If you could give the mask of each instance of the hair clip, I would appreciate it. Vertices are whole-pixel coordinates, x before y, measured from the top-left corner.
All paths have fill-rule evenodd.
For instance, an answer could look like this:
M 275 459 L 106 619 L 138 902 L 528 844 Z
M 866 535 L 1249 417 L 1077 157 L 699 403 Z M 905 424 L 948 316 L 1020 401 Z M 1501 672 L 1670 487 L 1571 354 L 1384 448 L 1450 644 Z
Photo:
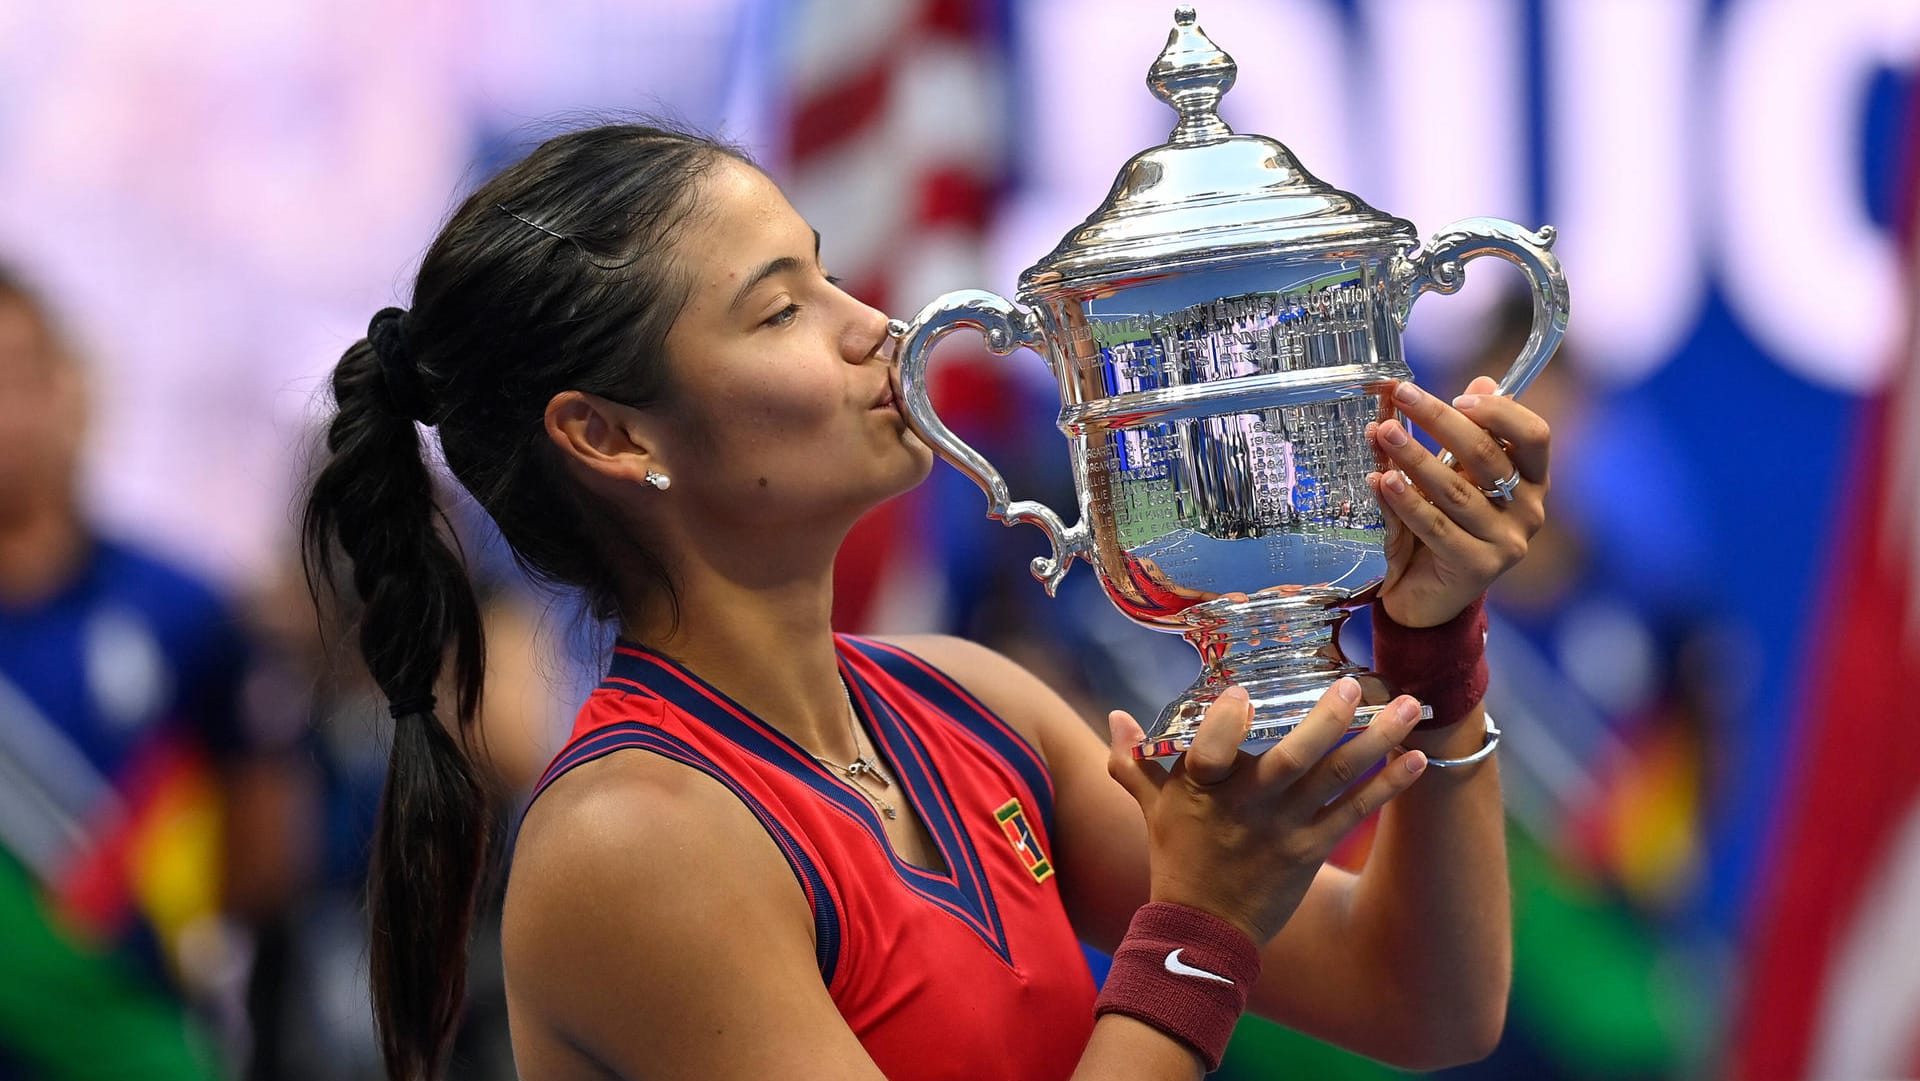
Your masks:
M 541 225 L 512 211 L 502 204 L 496 203 L 496 208 L 523 224 L 562 241 L 570 241 L 572 238 L 550 228 Z

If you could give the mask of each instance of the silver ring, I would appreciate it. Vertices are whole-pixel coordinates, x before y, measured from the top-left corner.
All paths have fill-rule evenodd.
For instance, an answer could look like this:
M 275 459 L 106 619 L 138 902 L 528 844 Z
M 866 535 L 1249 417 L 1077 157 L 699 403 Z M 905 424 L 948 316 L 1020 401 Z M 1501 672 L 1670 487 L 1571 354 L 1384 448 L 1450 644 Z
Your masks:
M 1486 488 L 1480 489 L 1488 499 L 1504 503 L 1509 503 L 1513 501 L 1515 492 L 1520 482 L 1520 474 L 1517 467 L 1510 475 L 1496 482 L 1493 488 Z

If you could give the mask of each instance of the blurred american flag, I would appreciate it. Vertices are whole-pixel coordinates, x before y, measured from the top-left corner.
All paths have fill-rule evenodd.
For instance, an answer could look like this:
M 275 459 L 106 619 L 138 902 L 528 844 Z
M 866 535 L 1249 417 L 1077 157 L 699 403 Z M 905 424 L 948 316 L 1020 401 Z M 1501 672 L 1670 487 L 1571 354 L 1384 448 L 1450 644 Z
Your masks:
M 1734 1077 L 1756 1081 L 1804 1078 L 1920 1078 L 1920 795 L 1920 755 L 1915 749 L 1914 689 L 1920 688 L 1920 92 L 1910 106 L 1901 236 L 1908 269 L 1909 333 L 1891 386 L 1863 408 L 1853 469 L 1832 481 L 1849 490 L 1848 518 L 1837 526 L 1807 657 L 1806 699 L 1796 741 L 1779 750 L 1793 757 L 1772 866 L 1750 941 L 1748 987 L 1732 1051 Z
M 945 290 L 986 284 L 983 243 L 1005 183 L 1009 13 L 1001 0 L 811 0 L 788 8 L 781 38 L 788 77 L 786 114 L 775 166 L 795 207 L 823 234 L 823 259 L 850 292 L 891 315 L 908 316 Z M 901 542 L 926 531 L 912 527 L 923 496 L 906 496 L 884 505 L 861 521 L 843 549 L 836 575 L 835 623 L 843 630 L 925 630 L 942 626 L 941 578 L 927 551 Z M 957 350 L 935 369 L 935 396 L 948 423 L 960 432 L 997 409 L 1003 390 L 997 364 L 974 363 Z

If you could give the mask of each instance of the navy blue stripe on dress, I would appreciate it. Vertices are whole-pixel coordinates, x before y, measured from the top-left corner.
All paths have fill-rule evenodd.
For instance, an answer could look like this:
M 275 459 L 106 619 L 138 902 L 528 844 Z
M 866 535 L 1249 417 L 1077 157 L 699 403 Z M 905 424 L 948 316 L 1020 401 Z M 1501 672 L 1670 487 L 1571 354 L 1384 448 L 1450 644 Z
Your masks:
M 858 704 L 865 707 L 873 734 L 905 785 L 926 794 L 930 798 L 915 801 L 923 822 L 947 856 L 950 871 L 964 891 L 982 901 L 982 916 L 991 929 L 990 943 L 1009 961 L 1004 930 L 985 871 L 975 847 L 924 743 L 895 709 L 845 662 L 841 668 Z
M 908 651 L 872 640 L 842 636 L 842 640 L 957 724 L 1003 760 L 1025 783 L 1037 803 L 1035 810 L 1050 835 L 1053 827 L 1053 785 L 1043 759 L 1026 739 L 944 673 Z
M 573 768 L 620 750 L 642 749 L 702 771 L 729 789 L 755 815 L 792 868 L 812 911 L 816 944 L 816 959 L 824 984 L 830 986 L 837 970 L 841 938 L 839 915 L 823 876 L 796 838 L 760 801 L 696 749 L 668 733 L 639 722 L 623 722 L 600 729 L 564 750 L 534 793 L 535 800 L 545 788 Z
M 944 874 L 903 861 L 893 847 L 876 810 L 864 795 L 818 762 L 808 751 L 672 659 L 625 641 L 617 645 L 604 688 L 649 694 L 682 711 L 746 751 L 799 780 L 866 831 L 891 864 L 903 885 L 972 928 L 1003 961 L 1011 965 L 1010 952 L 995 904 L 986 892 L 978 858 L 964 830 L 959 830 L 943 791 L 922 769 L 901 778 L 903 789 L 920 815 L 949 870 Z M 941 816 L 929 813 L 930 806 L 941 807 Z

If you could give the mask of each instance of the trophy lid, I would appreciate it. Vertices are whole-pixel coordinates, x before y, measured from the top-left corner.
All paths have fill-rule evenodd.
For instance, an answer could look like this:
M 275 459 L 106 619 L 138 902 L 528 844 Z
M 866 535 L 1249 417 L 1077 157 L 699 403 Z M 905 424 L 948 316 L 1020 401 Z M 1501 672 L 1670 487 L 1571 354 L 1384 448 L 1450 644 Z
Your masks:
M 1333 188 L 1309 174 L 1285 145 L 1266 137 L 1236 134 L 1218 115 L 1219 102 L 1235 80 L 1238 65 L 1199 28 L 1193 6 L 1177 7 L 1167 44 L 1146 75 L 1153 93 L 1177 112 L 1179 120 L 1165 143 L 1137 154 L 1122 168 L 1105 202 L 1043 259 L 1020 275 L 1019 292 L 1023 298 L 1061 288 L 1082 288 L 1115 279 L 1203 262 L 1281 253 L 1344 252 L 1385 247 L 1397 250 L 1418 242 L 1412 223 L 1377 211 L 1352 194 Z

